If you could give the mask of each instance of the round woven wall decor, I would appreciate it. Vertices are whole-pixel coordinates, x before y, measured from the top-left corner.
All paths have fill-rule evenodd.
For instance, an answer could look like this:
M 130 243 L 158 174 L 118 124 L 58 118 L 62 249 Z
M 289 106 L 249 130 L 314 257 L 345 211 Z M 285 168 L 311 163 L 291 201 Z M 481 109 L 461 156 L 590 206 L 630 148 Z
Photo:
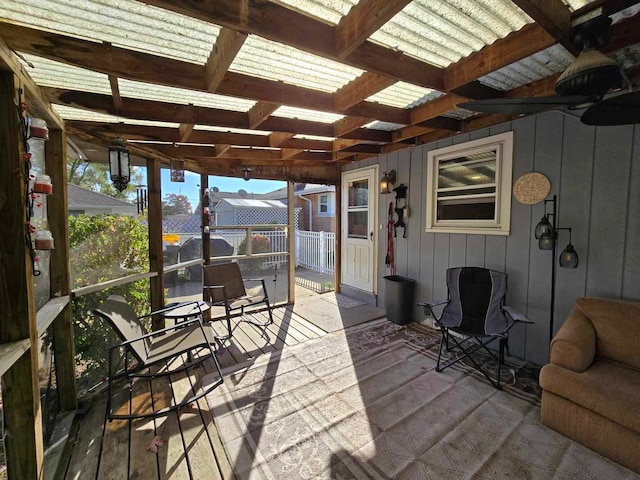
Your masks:
M 538 203 L 545 199 L 549 194 L 551 187 L 549 179 L 543 174 L 536 172 L 532 172 L 523 175 L 517 179 L 513 187 L 513 193 L 515 198 L 521 203 L 530 205 Z

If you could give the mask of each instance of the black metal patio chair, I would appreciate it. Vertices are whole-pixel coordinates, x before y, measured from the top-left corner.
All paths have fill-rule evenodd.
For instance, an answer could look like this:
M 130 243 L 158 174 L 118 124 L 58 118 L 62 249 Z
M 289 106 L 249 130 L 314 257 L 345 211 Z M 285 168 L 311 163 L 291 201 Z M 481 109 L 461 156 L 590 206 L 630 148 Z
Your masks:
M 273 323 L 272 308 L 270 304 L 264 279 L 243 279 L 238 263 L 234 262 L 227 262 L 218 264 L 204 265 L 203 270 L 203 300 L 213 306 L 224 306 L 228 333 L 226 337 L 216 337 L 222 341 L 232 338 L 231 317 L 236 316 L 241 316 L 243 320 L 259 327 L 265 327 Z M 267 310 L 269 319 L 267 322 L 261 323 L 246 319 L 244 315 L 246 307 L 264 304 Z
M 425 314 L 430 315 L 436 320 L 436 325 L 442 330 L 442 335 L 438 357 L 436 371 L 440 372 L 466 358 L 489 380 L 494 387 L 501 390 L 501 367 L 504 362 L 504 351 L 508 349 L 508 336 L 511 329 L 517 322 L 534 323 L 513 309 L 504 305 L 507 288 L 507 274 L 483 268 L 471 267 L 459 267 L 447 269 L 448 299 L 439 301 L 421 303 L 417 305 L 424 307 Z M 472 354 L 482 349 L 486 350 L 497 362 L 497 382 L 477 363 Z M 449 351 L 453 351 L 459 355 L 441 366 L 442 350 L 443 346 Z M 495 340 L 499 341 L 499 358 L 487 346 Z M 435 307 L 445 305 L 439 319 L 434 311 Z M 455 344 L 449 348 L 450 339 Z M 472 340 L 470 346 L 465 340 Z
M 94 312 L 109 323 L 123 342 L 111 347 L 109 351 L 109 368 L 107 410 L 109 420 L 120 419 L 152 418 L 168 414 L 203 397 L 223 383 L 223 378 L 214 350 L 211 345 L 215 343 L 215 333 L 211 327 L 203 323 L 202 315 L 161 330 L 148 333 L 139 320 L 164 313 L 185 305 L 184 303 L 165 308 L 140 317 L 135 312 L 122 296 L 111 295 Z M 137 377 L 154 378 L 166 376 L 183 371 L 208 359 L 209 355 L 201 355 L 193 361 L 189 360 L 178 367 L 170 370 L 167 363 L 167 369 L 152 373 L 150 367 L 168 362 L 185 353 L 190 353 L 203 348 L 208 349 L 214 362 L 219 378 L 196 395 L 170 406 L 146 413 L 116 414 L 112 412 L 112 395 L 113 381 L 125 376 L 130 382 Z M 116 350 L 124 347 L 124 356 L 114 363 Z M 129 355 L 132 355 L 137 362 L 133 367 L 129 367 Z M 123 359 L 123 371 L 118 370 Z M 142 373 L 147 369 L 149 373 Z

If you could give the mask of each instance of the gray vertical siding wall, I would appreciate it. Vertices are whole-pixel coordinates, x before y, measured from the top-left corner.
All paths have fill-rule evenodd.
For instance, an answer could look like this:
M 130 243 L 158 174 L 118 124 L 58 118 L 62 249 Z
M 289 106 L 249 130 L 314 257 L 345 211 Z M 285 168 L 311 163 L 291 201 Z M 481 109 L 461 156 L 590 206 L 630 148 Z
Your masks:
M 410 148 L 345 166 L 344 171 L 379 163 L 381 176 L 387 170 L 396 169 L 399 183 L 408 185 L 410 213 L 407 238 L 396 237 L 396 272 L 418 280 L 418 299 L 423 300 L 446 298 L 445 272 L 447 268 L 464 265 L 485 267 L 507 272 L 509 276 L 508 304 L 526 314 L 536 324 L 514 330 L 510 342 L 512 354 L 539 364 L 547 363 L 548 352 L 551 263 L 550 252 L 539 250 L 532 231 L 543 214 L 544 204 L 529 206 L 512 199 L 511 235 L 503 236 L 425 233 L 427 151 L 512 130 L 514 134 L 513 181 L 526 172 L 536 171 L 545 174 L 552 183 L 551 193 L 559 196 L 559 224 L 573 227 L 573 242 L 581 261 L 576 270 L 558 268 L 555 313 L 555 331 L 561 326 L 578 296 L 591 296 L 640 301 L 640 126 L 608 127 L 590 127 L 558 112 L 547 112 L 425 145 Z M 379 229 L 378 274 L 378 303 L 383 305 L 386 244 L 386 232 Z M 387 208 L 394 195 L 379 196 L 378 224 L 386 225 Z M 567 232 L 561 232 L 559 243 L 560 250 L 568 243 Z M 422 311 L 415 309 L 419 319 L 423 317 Z

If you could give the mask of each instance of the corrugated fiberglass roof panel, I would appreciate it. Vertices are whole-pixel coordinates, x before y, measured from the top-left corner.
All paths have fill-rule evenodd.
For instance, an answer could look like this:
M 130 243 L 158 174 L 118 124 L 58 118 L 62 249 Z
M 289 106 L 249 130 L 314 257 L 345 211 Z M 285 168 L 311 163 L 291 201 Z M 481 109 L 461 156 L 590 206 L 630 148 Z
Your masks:
M 402 108 L 411 108 L 439 97 L 444 93 L 431 89 L 425 88 L 408 83 L 400 81 L 367 98 L 366 100 L 376 102 L 387 105 Z
M 291 84 L 303 87 L 332 93 L 361 75 L 365 71 L 317 56 L 280 43 L 269 40 L 250 34 L 229 68 L 231 71 Z
M 509 90 L 546 77 L 555 73 L 559 73 L 565 70 L 574 58 L 565 48 L 557 44 L 540 52 L 481 77 L 478 80 L 482 83 L 498 90 Z
M 132 0 L 12 0 L 0 2 L 0 17 L 31 27 L 48 29 L 55 32 L 96 41 L 107 41 L 115 45 L 157 55 L 178 59 L 199 64 L 205 63 L 217 38 L 220 28 L 209 23 Z
M 445 67 L 498 40 L 532 22 L 531 18 L 509 0 L 414 0 L 392 19 L 372 35 L 370 39 L 388 47 L 393 48 L 437 66 Z

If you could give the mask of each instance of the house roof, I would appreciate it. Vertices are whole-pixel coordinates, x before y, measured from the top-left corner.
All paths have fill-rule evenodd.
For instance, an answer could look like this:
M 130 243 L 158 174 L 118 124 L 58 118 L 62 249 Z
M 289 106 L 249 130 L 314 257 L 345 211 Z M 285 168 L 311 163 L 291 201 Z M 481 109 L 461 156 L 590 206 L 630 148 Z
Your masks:
M 285 209 L 287 208 L 286 204 L 278 200 L 269 200 L 247 199 L 230 199 L 226 198 L 221 200 L 221 201 L 216 208 L 220 208 L 222 204 L 226 203 L 234 207 L 245 208 L 268 208 Z
M 126 207 L 135 208 L 135 205 L 115 198 L 110 196 L 88 190 L 77 185 L 69 183 L 67 185 L 67 191 L 68 205 L 70 209 L 80 207 Z
M 6 0 L 0 4 L 0 35 L 9 47 L 22 55 L 23 65 L 66 121 L 69 135 L 104 145 L 117 135 L 127 140 L 133 154 L 168 162 L 172 158 L 185 159 L 190 170 L 241 177 L 249 167 L 251 178 L 273 178 L 320 183 L 336 183 L 341 164 L 474 130 L 510 119 L 509 115 L 479 115 L 455 107 L 458 103 L 477 98 L 544 96 L 553 94 L 555 80 L 578 53 L 571 41 L 571 24 L 599 7 L 614 23 L 602 51 L 616 59 L 632 80 L 638 82 L 640 57 L 639 1 L 550 0 L 542 3 L 519 0 L 472 0 L 456 1 L 402 0 L 383 2 L 368 0 L 290 0 L 191 2 L 159 0 L 105 2 L 98 0 Z

